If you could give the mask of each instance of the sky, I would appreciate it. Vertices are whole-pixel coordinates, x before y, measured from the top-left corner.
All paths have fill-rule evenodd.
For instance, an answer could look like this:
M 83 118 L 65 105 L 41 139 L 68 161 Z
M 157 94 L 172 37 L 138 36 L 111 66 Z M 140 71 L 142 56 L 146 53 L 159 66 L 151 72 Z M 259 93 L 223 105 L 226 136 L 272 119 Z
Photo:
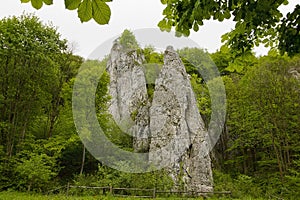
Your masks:
M 112 13 L 110 21 L 108 25 L 99 25 L 92 20 L 82 24 L 77 16 L 77 11 L 72 11 L 65 9 L 64 2 L 63 0 L 54 0 L 54 4 L 50 6 L 44 6 L 39 10 L 35 10 L 30 3 L 21 4 L 19 0 L 1 0 L 0 14 L 0 18 L 8 17 L 14 15 L 18 16 L 25 12 L 26 13 L 34 13 L 45 23 L 51 23 L 56 26 L 63 39 L 67 39 L 74 48 L 74 53 L 86 58 L 87 58 L 101 45 L 111 39 L 119 35 L 126 29 L 133 31 L 142 29 L 157 28 L 157 24 L 163 17 L 162 12 L 164 7 L 159 0 L 114 0 L 108 3 L 111 9 Z M 191 32 L 190 39 L 198 44 L 202 48 L 210 52 L 214 52 L 221 47 L 221 35 L 229 31 L 234 28 L 234 23 L 228 20 L 221 22 L 211 20 L 205 22 L 198 32 Z M 290 0 L 287 6 L 281 7 L 281 11 L 284 13 L 291 11 L 300 0 Z M 263 55 L 267 53 L 267 49 L 259 47 L 255 49 L 256 55 Z M 151 37 L 150 33 L 147 37 Z

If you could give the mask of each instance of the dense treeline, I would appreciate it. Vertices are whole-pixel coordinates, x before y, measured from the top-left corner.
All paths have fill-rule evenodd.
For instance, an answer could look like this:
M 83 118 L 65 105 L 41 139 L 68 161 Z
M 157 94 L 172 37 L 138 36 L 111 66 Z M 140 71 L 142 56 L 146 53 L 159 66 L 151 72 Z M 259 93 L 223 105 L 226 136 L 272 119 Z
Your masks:
M 216 188 L 231 190 L 236 194 L 269 197 L 273 195 L 277 197 L 293 197 L 299 196 L 300 173 L 299 146 L 300 139 L 299 135 L 300 121 L 299 107 L 300 103 L 300 56 L 295 56 L 291 58 L 285 55 L 281 56 L 276 50 L 271 50 L 267 56 L 257 58 L 250 52 L 237 57 L 224 45 L 219 52 L 213 53 L 211 57 L 219 69 L 226 87 L 227 105 L 227 113 L 226 122 L 220 138 L 211 155 L 214 161 L 215 178 Z M 211 113 L 209 97 L 209 93 L 205 84 L 201 84 L 201 75 L 197 77 L 197 73 L 192 72 L 192 83 L 198 99 L 198 108 L 207 125 Z M 204 52 L 198 49 L 183 49 L 178 52 L 193 63 L 201 67 L 210 66 L 205 56 L 201 56 Z M 193 71 L 193 66 L 187 61 L 187 71 Z M 198 55 L 198 60 L 193 59 Z M 194 79 L 200 77 L 198 81 Z
M 140 174 L 127 174 L 105 167 L 85 150 L 76 132 L 72 115 L 72 88 L 80 65 L 106 67 L 106 58 L 102 61 L 86 61 L 82 58 L 73 54 L 54 27 L 42 24 L 36 16 L 24 15 L 20 17 L 5 18 L 0 21 L 0 112 L 0 191 L 11 189 L 25 191 L 46 191 L 69 182 L 79 185 L 150 188 L 169 189 L 172 185 L 170 179 L 163 171 Z M 212 153 L 215 183 L 215 190 L 232 190 L 235 197 L 245 196 L 280 197 L 292 198 L 300 195 L 300 108 L 300 56 L 289 57 L 280 55 L 276 50 L 269 51 L 269 55 L 257 58 L 251 53 L 235 54 L 225 46 L 210 56 L 220 71 L 226 88 L 227 102 L 227 111 L 226 122 L 221 136 Z M 204 49 L 186 48 L 178 51 L 190 75 L 193 88 L 197 98 L 198 108 L 207 126 L 209 124 L 211 109 L 210 96 L 207 85 L 197 67 L 209 68 L 212 63 Z M 99 122 L 105 133 L 115 144 L 132 152 L 132 138 L 121 131 L 107 113 L 109 98 L 108 92 L 109 76 L 105 72 L 98 85 L 95 104 Z M 163 60 L 163 55 L 150 46 L 143 49 L 146 62 L 161 64 Z M 136 40 L 130 31 L 124 31 L 119 41 L 130 48 L 139 48 Z M 159 65 L 147 65 L 146 79 L 155 79 Z M 153 83 L 147 86 L 149 96 L 153 95 Z M 120 163 L 124 167 L 128 167 L 127 163 Z
M 219 144 L 215 149 L 216 161 L 216 167 L 236 178 L 242 179 L 247 187 L 245 191 L 251 192 L 256 195 L 266 195 L 285 196 L 288 194 L 292 197 L 299 196 L 299 168 L 300 164 L 299 155 L 299 144 L 300 140 L 299 136 L 300 120 L 299 110 L 300 102 L 300 78 L 298 73 L 300 65 L 300 57 L 290 58 L 286 56 L 279 56 L 276 51 L 271 51 L 268 56 L 257 58 L 252 57 L 252 62 L 249 58 L 244 58 L 245 62 L 240 64 L 240 66 L 244 65 L 240 73 L 234 73 L 224 76 L 224 80 L 227 94 L 227 116 L 225 128 L 219 142 Z M 223 52 L 217 52 L 214 56 L 219 56 Z

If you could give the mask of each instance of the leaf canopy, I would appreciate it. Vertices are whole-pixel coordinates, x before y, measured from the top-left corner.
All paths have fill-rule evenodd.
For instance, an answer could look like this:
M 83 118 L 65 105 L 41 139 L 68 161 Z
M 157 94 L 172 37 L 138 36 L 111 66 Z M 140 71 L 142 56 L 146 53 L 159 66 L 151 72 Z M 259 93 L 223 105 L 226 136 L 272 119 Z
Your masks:
M 262 44 L 273 47 L 278 47 L 282 53 L 286 52 L 292 55 L 300 53 L 300 7 L 298 4 L 292 13 L 288 13 L 286 17 L 283 18 L 283 14 L 279 11 L 279 6 L 288 4 L 288 0 L 276 0 L 272 1 L 268 0 L 226 0 L 222 1 L 216 0 L 207 0 L 203 1 L 195 0 L 161 0 L 162 4 L 166 5 L 166 6 L 163 12 L 164 17 L 158 24 L 158 25 L 162 31 L 170 31 L 173 26 L 178 33 L 178 36 L 182 35 L 189 36 L 191 28 L 192 29 L 197 32 L 199 30 L 199 26 L 203 25 L 205 21 L 211 19 L 221 21 L 225 19 L 230 19 L 236 22 L 235 29 L 223 36 L 222 41 L 226 43 L 229 47 L 242 52 L 249 51 L 255 46 Z
M 222 36 L 222 41 L 229 47 L 242 53 L 252 50 L 255 45 L 256 46 L 263 44 L 267 47 L 278 48 L 283 55 L 286 51 L 291 56 L 300 53 L 300 6 L 296 5 L 294 11 L 284 16 L 280 11 L 278 7 L 289 4 L 288 0 L 276 0 L 272 1 L 268 0 L 207 0 L 203 1 L 195 0 L 161 0 L 161 3 L 166 6 L 163 12 L 164 18 L 158 23 L 158 27 L 163 31 L 170 31 L 174 27 L 176 32 L 176 36 L 189 36 L 191 30 L 197 32 L 207 19 L 217 20 L 222 22 L 226 19 L 236 22 L 235 29 L 228 33 Z M 81 22 L 86 22 L 92 19 L 100 25 L 108 24 L 111 16 L 111 11 L 107 3 L 113 0 L 65 0 L 65 8 L 71 10 L 77 10 Z M 19 0 L 23 3 L 27 3 L 31 1 L 32 6 L 39 10 L 44 4 L 51 5 L 54 0 Z
M 99 24 L 102 25 L 108 24 L 110 19 L 111 13 L 110 7 L 108 6 L 106 2 L 110 2 L 113 0 L 64 0 L 65 4 L 65 8 L 69 10 L 77 10 L 78 14 L 78 16 L 81 22 L 87 22 L 91 20 L 92 19 Z M 43 4 L 49 5 L 53 5 L 53 0 L 20 0 L 22 4 L 23 3 L 27 3 L 31 2 L 32 6 L 36 9 L 38 9 L 42 8 Z

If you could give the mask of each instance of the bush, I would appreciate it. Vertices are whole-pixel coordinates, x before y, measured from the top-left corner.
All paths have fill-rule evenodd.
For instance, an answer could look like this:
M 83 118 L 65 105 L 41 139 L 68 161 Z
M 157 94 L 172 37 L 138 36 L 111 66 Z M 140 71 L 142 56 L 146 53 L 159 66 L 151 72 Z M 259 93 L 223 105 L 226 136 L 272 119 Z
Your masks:
M 125 188 L 134 188 L 147 189 L 168 190 L 172 188 L 173 181 L 171 179 L 163 170 L 145 173 L 127 173 L 116 170 L 105 166 L 99 165 L 99 168 L 97 174 L 89 175 L 80 175 L 76 176 L 72 184 L 79 186 L 91 186 L 104 187 Z M 70 191 L 71 194 L 90 195 L 96 195 L 102 192 L 97 189 L 92 189 L 72 188 Z M 120 194 L 127 194 L 148 196 L 153 194 L 149 194 L 149 191 L 121 190 L 119 191 L 114 191 Z M 123 167 L 129 166 L 125 164 L 127 163 L 122 163 Z
M 39 191 L 46 189 L 50 182 L 50 181 L 57 173 L 54 167 L 56 163 L 54 159 L 50 157 L 45 154 L 36 154 L 32 153 L 29 159 L 23 158 L 20 161 L 17 165 L 15 171 L 20 179 L 19 180 L 19 187 L 22 188 L 27 187 L 27 190 L 30 191 L 32 190 Z
M 249 197 L 253 198 L 257 198 L 262 196 L 262 192 L 258 184 L 255 183 L 254 178 L 251 177 L 243 174 L 239 174 L 235 179 L 231 175 L 220 172 L 220 171 L 215 170 L 213 171 L 214 181 L 214 190 L 217 191 L 231 191 L 232 195 L 232 197 L 237 198 Z

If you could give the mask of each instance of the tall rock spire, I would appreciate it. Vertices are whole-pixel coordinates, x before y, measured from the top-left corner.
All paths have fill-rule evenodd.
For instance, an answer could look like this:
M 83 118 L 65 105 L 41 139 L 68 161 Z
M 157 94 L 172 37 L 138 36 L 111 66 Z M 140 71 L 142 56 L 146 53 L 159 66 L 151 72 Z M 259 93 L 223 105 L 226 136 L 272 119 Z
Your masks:
M 116 121 L 123 129 L 130 128 L 125 132 L 130 132 L 135 137 L 133 147 L 138 152 L 149 152 L 149 162 L 157 166 L 167 166 L 166 169 L 174 182 L 174 190 L 196 191 L 209 192 L 213 190 L 211 163 L 209 155 L 204 155 L 205 141 L 205 130 L 203 121 L 198 110 L 194 93 L 188 75 L 182 62 L 175 50 L 171 47 L 167 47 L 164 56 L 164 65 L 155 82 L 154 96 L 152 102 L 148 99 L 145 75 L 143 71 L 142 64 L 144 61 L 143 55 L 136 51 L 125 52 L 120 44 L 115 43 L 111 51 L 107 69 L 110 75 L 110 86 L 109 90 L 112 98 L 110 107 L 110 111 Z
M 143 55 L 136 50 L 129 51 L 125 49 L 116 41 L 112 47 L 107 66 L 107 70 L 110 76 L 110 82 L 109 91 L 112 99 L 111 100 L 109 110 L 116 122 L 123 131 L 133 136 L 134 138 L 134 149 L 137 151 L 148 151 L 149 117 L 147 105 L 148 105 L 148 99 L 145 75 L 142 66 L 144 59 Z
M 194 93 L 190 82 L 189 77 L 181 60 L 176 52 L 172 47 L 167 47 L 164 56 L 164 65 L 155 84 L 154 96 L 150 110 L 150 130 L 151 134 L 150 153 L 149 159 L 155 162 L 163 162 L 168 159 L 171 163 L 167 169 L 175 182 L 175 189 L 190 191 L 212 191 L 212 180 L 211 161 L 209 156 L 202 156 L 204 145 L 203 145 L 205 133 L 204 124 L 197 107 Z M 172 144 L 172 150 L 164 151 L 162 147 L 169 145 L 170 141 Z M 159 158 L 156 154 L 154 158 L 151 153 L 158 149 L 162 149 L 159 156 Z

